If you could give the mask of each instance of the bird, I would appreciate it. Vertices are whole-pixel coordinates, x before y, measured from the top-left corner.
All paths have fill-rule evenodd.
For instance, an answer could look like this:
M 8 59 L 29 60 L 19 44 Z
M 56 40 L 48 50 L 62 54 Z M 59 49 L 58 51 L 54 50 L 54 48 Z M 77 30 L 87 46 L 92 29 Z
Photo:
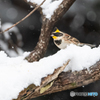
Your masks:
M 56 27 L 52 33 L 51 36 L 53 39 L 55 45 L 60 49 L 65 49 L 68 45 L 73 44 L 77 46 L 80 46 L 81 47 L 85 45 L 90 46 L 92 48 L 96 47 L 96 45 L 90 44 L 82 43 L 77 39 L 74 37 L 73 37 L 70 35 L 61 31 Z

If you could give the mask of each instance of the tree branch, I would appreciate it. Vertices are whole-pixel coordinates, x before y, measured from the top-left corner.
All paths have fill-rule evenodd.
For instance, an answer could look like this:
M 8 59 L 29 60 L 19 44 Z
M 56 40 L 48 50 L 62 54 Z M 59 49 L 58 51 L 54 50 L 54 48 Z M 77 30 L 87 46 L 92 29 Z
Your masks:
M 34 9 L 27 15 L 19 21 L 12 25 L 12 26 L 1 32 L 0 33 L 0 34 L 5 32 L 9 30 L 17 25 L 23 21 L 27 18 L 34 12 L 39 8 L 40 8 L 40 6 L 47 0 L 44 0 L 41 4 L 35 7 L 35 9 Z
M 32 6 L 33 6 L 33 8 L 37 7 L 38 5 L 33 2 L 33 3 L 29 1 L 28 3 L 27 0 L 24 0 L 25 2 Z M 40 6 L 37 10 L 42 14 L 42 8 Z
M 43 20 L 42 25 L 41 32 L 38 43 L 37 44 L 35 48 L 30 54 L 28 54 L 30 55 L 25 58 L 26 59 L 30 62 L 37 61 L 43 57 L 46 52 L 50 37 L 52 31 L 55 24 L 66 12 L 74 2 L 76 0 L 63 0 L 63 1 L 56 10 L 55 10 L 53 15 L 52 15 L 50 20 L 48 19 L 44 16 L 43 15 L 42 22 Z
M 97 62 L 97 63 L 92 66 L 91 66 L 89 70 L 85 69 L 81 71 L 72 72 L 70 71 L 66 72 L 62 72 L 55 81 L 54 81 L 52 86 L 43 93 L 40 93 L 40 91 L 35 91 L 35 89 L 39 88 L 32 84 L 27 88 L 22 91 L 19 95 L 18 99 L 16 100 L 25 100 L 33 98 L 44 95 L 57 92 L 70 89 L 76 88 L 82 86 L 87 85 L 100 79 L 100 61 Z

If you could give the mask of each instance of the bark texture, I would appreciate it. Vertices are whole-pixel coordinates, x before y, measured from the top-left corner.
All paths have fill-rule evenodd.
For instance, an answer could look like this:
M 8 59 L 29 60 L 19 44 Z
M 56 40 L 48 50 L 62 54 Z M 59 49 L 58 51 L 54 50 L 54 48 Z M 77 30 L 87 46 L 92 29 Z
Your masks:
M 41 32 L 38 43 L 37 44 L 33 51 L 29 54 L 30 55 L 25 58 L 26 59 L 30 62 L 37 61 L 43 57 L 46 52 L 47 48 L 50 38 L 50 36 L 55 24 L 66 12 L 74 2 L 76 0 L 63 0 L 63 1 L 59 6 L 54 12 L 54 13 L 49 21 L 49 19 L 47 19 L 43 14 L 42 17 L 43 15 L 42 20 L 42 25 Z M 38 6 L 34 4 L 32 4 L 35 6 Z M 41 8 L 38 10 L 41 11 Z M 31 4 L 30 1 L 29 4 Z M 23 0 L 26 1 L 28 0 Z
M 41 82 L 41 85 L 44 87 L 49 84 L 48 83 L 48 82 L 52 82 L 51 86 L 44 91 L 45 92 L 40 92 L 41 86 L 40 87 L 38 86 L 34 86 L 36 85 L 32 84 L 22 91 L 20 92 L 18 97 L 17 100 L 29 100 L 36 97 L 48 94 L 57 92 L 61 91 L 75 88 L 85 85 L 89 84 L 96 81 L 100 79 L 100 61 L 96 62 L 92 67 L 91 65 L 90 70 L 85 69 L 81 71 L 71 72 L 72 71 L 65 72 L 61 72 L 64 67 L 64 66 L 61 67 L 54 71 L 54 73 L 52 75 L 48 75 L 48 77 L 43 78 Z M 53 14 L 51 20 L 46 19 L 44 15 L 43 18 L 43 22 L 41 30 L 41 33 L 39 38 L 39 42 L 38 42 L 36 47 L 35 48 L 26 59 L 30 62 L 32 62 L 40 59 L 41 58 L 42 58 L 46 51 L 48 44 L 51 32 L 55 24 L 58 20 L 58 19 L 62 17 L 63 15 L 69 8 L 75 0 L 62 0 L 64 1 L 60 4 L 58 9 L 56 9 L 54 15 Z M 53 76 L 57 79 L 52 80 L 51 76 Z M 61 73 L 58 75 L 59 72 L 59 69 Z M 55 74 L 55 71 L 56 72 L 58 73 Z M 55 76 L 54 75 L 54 74 L 56 75 L 58 76 Z M 43 80 L 46 79 L 46 81 Z M 47 79 L 49 78 L 50 80 Z M 44 85 L 45 83 L 45 86 Z
M 37 87 L 33 84 L 32 84 L 27 88 L 22 91 L 22 93 L 21 91 L 17 100 L 27 100 L 40 96 L 48 94 L 57 92 L 61 91 L 75 88 L 89 84 L 96 81 L 100 79 L 100 61 L 97 62 L 97 63 L 90 67 L 90 70 L 85 69 L 81 71 L 71 72 L 72 71 L 66 72 L 62 72 L 58 77 L 58 78 L 54 80 L 53 85 L 43 93 L 40 93 L 40 90 L 36 91 L 34 90 L 38 88 L 40 87 Z

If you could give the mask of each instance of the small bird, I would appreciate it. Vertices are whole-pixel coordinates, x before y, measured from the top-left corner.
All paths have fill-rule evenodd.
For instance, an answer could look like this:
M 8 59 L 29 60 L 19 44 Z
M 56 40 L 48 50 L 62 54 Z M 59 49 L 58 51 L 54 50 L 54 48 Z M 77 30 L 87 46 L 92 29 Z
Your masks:
M 55 29 L 54 33 L 53 31 L 51 36 L 53 39 L 54 43 L 57 47 L 61 49 L 65 49 L 68 45 L 73 44 L 74 44 L 81 47 L 85 45 L 87 45 L 91 47 L 92 48 L 96 46 L 97 45 L 88 44 L 82 43 L 77 39 L 68 34 L 63 32 L 56 28 Z

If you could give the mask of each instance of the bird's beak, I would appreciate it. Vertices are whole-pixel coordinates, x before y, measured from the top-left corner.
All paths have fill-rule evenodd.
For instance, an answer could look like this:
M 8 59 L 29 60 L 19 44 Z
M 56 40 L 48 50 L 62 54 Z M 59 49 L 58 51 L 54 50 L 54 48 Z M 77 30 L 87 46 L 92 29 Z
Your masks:
M 57 37 L 52 34 L 51 36 L 53 39 L 57 39 Z
M 51 34 L 51 38 L 52 37 L 55 35 Z

